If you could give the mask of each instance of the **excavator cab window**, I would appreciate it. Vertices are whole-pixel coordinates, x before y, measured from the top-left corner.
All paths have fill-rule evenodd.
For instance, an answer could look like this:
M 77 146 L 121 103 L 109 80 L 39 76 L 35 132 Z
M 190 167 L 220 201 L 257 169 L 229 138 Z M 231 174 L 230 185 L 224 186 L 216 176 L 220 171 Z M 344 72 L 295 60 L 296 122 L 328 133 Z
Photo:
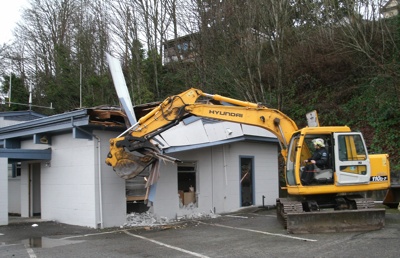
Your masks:
M 286 167 L 286 181 L 287 185 L 292 185 L 292 186 L 296 185 L 295 176 L 295 174 L 297 155 L 298 146 L 300 138 L 298 134 L 297 136 L 293 136 L 290 142 L 288 149 L 288 155 Z
M 351 136 L 338 136 L 339 150 L 339 161 L 361 161 L 366 160 L 367 157 L 365 148 L 363 143 L 359 135 Z M 366 165 L 360 165 L 356 166 L 340 166 L 340 171 L 357 174 L 366 174 Z
M 333 158 L 332 145 L 331 146 L 332 138 L 332 134 L 309 134 L 305 135 L 303 143 L 301 148 L 300 161 L 301 159 L 300 171 L 299 171 L 302 184 L 305 185 L 318 185 L 333 184 L 333 166 L 332 162 Z M 322 145 L 317 149 L 314 143 L 315 139 L 322 139 Z M 312 159 L 317 161 L 317 164 L 313 164 L 309 161 Z M 321 155 L 326 154 L 323 156 Z M 304 161 L 309 160 L 306 162 Z
M 337 177 L 337 183 L 341 185 L 348 184 L 362 184 L 369 183 L 371 172 L 371 167 L 368 154 L 366 150 L 366 146 L 363 138 L 361 133 L 355 132 L 349 133 L 334 133 L 335 141 L 335 169 Z

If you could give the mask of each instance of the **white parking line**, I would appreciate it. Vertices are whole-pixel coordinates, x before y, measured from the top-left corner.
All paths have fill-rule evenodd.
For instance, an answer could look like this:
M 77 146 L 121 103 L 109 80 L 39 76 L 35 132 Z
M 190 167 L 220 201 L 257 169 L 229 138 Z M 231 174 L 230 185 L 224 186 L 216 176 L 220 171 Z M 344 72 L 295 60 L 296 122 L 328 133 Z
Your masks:
M 3 242 L 0 243 L 0 248 L 12 246 L 15 246 L 19 244 L 6 244 Z
M 190 251 L 177 247 L 166 244 L 163 243 L 155 240 L 144 237 L 139 235 L 133 234 L 129 232 L 126 230 L 124 230 L 125 233 L 131 236 L 135 237 L 152 242 L 153 243 L 166 247 L 182 252 L 198 257 L 206 258 L 210 258 L 209 257 L 201 254 Z
M 90 236 L 102 235 L 106 234 L 110 234 L 117 233 L 122 231 L 124 230 L 114 230 L 116 231 L 111 231 L 105 232 L 95 233 L 80 235 L 71 236 L 67 237 L 60 238 L 60 240 L 65 240 L 74 238 L 78 238 Z
M 262 214 L 253 213 L 252 215 L 264 217 L 271 217 L 276 218 L 277 216 L 276 215 Z
M 248 219 L 246 218 L 249 218 L 245 216 L 231 215 L 223 215 L 226 217 L 240 218 Z
M 26 250 L 30 258 L 37 258 L 37 257 L 35 253 L 32 248 L 31 248 L 26 245 L 25 246 Z
M 267 232 L 255 230 L 243 228 L 235 227 L 228 226 L 219 224 L 215 224 L 207 223 L 199 221 L 199 223 L 208 225 L 213 226 L 228 228 L 236 230 L 239 230 L 253 232 L 268 235 L 282 237 L 287 238 L 304 241 L 315 242 L 318 240 L 312 239 L 304 238 L 287 235 Z

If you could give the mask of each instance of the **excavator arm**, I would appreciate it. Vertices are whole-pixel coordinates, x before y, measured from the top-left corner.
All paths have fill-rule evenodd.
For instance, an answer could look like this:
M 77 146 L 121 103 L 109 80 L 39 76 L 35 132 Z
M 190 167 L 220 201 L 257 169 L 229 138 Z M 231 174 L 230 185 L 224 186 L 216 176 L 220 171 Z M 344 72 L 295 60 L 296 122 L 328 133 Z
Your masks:
M 281 112 L 277 110 L 268 108 L 262 105 L 238 100 L 221 96 L 204 93 L 201 90 L 192 88 L 178 95 L 172 96 L 164 100 L 161 104 L 139 120 L 140 121 L 118 137 L 110 140 L 110 151 L 106 160 L 107 164 L 113 167 L 113 168 L 119 176 L 126 179 L 131 178 L 139 174 L 147 167 L 159 159 L 165 159 L 173 161 L 175 160 L 162 154 L 157 147 L 150 142 L 151 138 L 176 125 L 184 118 L 192 115 L 200 117 L 245 124 L 261 127 L 275 134 L 280 142 L 282 155 L 286 160 L 287 152 L 287 145 L 293 133 L 298 129 L 295 123 L 291 119 Z

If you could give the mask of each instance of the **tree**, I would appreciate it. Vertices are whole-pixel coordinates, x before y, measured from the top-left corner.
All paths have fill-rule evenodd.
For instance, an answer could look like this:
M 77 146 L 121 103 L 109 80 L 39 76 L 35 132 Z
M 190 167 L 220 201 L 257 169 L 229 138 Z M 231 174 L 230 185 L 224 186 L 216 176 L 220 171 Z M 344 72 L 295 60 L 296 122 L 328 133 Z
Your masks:
M 2 105 L 1 108 L 4 111 L 12 111 L 27 110 L 29 102 L 29 90 L 24 85 L 23 79 L 17 76 L 13 73 L 11 75 L 11 83 L 10 80 L 10 76 L 3 76 L 3 81 L 1 87 L 1 93 L 6 96 L 7 96 L 6 101 L 11 103 L 7 105 Z M 11 92 L 10 89 L 10 83 L 11 85 Z M 11 100 L 10 98 L 11 95 Z

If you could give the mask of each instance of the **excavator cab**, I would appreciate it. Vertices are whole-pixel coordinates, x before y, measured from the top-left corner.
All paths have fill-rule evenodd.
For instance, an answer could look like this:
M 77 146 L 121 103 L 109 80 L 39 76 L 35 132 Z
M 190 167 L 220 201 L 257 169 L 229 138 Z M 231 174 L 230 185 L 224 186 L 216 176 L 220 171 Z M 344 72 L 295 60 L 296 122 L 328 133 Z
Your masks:
M 339 231 L 358 231 L 379 229 L 384 226 L 385 210 L 374 208 L 374 200 L 370 198 L 365 198 L 368 191 L 385 190 L 390 186 L 388 156 L 384 154 L 368 154 L 365 142 L 361 133 L 357 132 L 351 132 L 347 126 L 339 127 L 328 127 L 304 128 L 294 133 L 288 146 L 288 153 L 286 163 L 286 187 L 289 197 L 277 199 L 277 214 L 278 218 L 289 232 L 294 233 L 326 232 Z M 327 166 L 316 169 L 307 169 L 304 161 L 310 158 L 314 150 L 312 140 L 316 138 L 323 139 L 328 156 Z M 334 222 L 331 218 L 336 217 Z
M 291 194 L 318 194 L 322 191 L 327 192 L 327 186 L 332 186 L 329 193 L 342 193 L 340 186 L 351 186 L 354 188 L 367 188 L 371 179 L 371 165 L 365 142 L 361 133 L 357 132 L 352 132 L 346 127 L 319 127 L 317 128 L 305 128 L 294 134 L 288 147 L 288 155 L 286 167 L 286 177 L 288 189 Z M 304 161 L 310 158 L 315 150 L 312 141 L 317 138 L 323 139 L 328 157 L 327 164 L 322 167 L 318 168 L 314 165 L 315 169 L 308 169 L 307 165 Z M 325 186 L 324 190 L 318 190 L 318 188 L 309 186 Z M 387 168 L 380 173 L 387 175 L 388 173 Z M 298 190 L 298 188 L 302 188 L 308 186 L 303 190 Z M 308 177 L 308 180 L 301 180 Z M 356 185 L 363 185 L 362 187 Z

